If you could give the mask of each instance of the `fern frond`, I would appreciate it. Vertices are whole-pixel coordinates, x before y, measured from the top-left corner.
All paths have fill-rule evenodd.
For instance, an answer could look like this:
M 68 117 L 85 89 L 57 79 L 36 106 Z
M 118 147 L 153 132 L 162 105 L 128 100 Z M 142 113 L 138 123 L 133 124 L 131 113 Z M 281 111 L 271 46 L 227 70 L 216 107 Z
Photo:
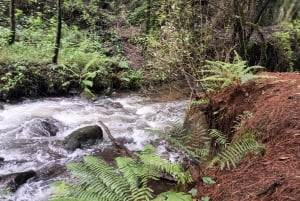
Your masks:
M 233 84 L 242 83 L 244 83 L 248 81 L 253 79 L 264 78 L 273 78 L 270 76 L 258 75 L 254 75 L 251 71 L 255 70 L 256 69 L 264 69 L 264 67 L 260 66 L 247 66 L 247 61 L 242 60 L 242 58 L 238 55 L 236 51 L 235 52 L 235 57 L 233 62 L 232 63 L 228 63 L 220 61 L 206 61 L 206 65 L 204 67 L 201 71 L 202 74 L 207 77 L 202 78 L 200 81 L 203 85 L 210 87 L 220 88 L 224 88 L 229 86 Z
M 122 200 L 125 198 L 130 196 L 130 192 L 129 187 L 124 178 L 117 174 L 115 170 L 110 166 L 106 164 L 103 160 L 98 159 L 94 157 L 89 156 L 84 158 L 84 164 L 78 163 L 72 163 L 68 165 L 68 167 L 76 177 L 80 178 L 80 188 L 78 185 L 72 186 L 74 189 L 79 188 L 75 191 L 75 197 L 85 199 L 91 199 L 89 200 L 96 199 L 100 193 L 103 200 Z
M 245 122 L 246 121 L 250 119 L 253 115 L 250 111 L 244 111 L 243 113 L 237 116 L 235 122 L 234 120 L 234 124 L 233 128 L 234 130 L 238 130 Z
M 156 155 L 154 148 L 152 145 L 146 145 L 145 148 L 146 152 L 142 152 L 142 153 L 138 155 L 142 163 L 145 164 L 146 169 L 152 169 L 157 170 L 153 172 L 157 172 L 162 171 L 171 175 L 176 179 L 179 184 L 184 184 L 188 183 L 192 181 L 191 176 L 189 172 L 184 172 L 179 164 L 174 163 L 174 164 Z M 153 174 L 149 176 L 156 176 L 156 175 L 152 173 Z
M 215 139 L 216 143 L 220 145 L 225 145 L 227 142 L 227 136 L 226 136 L 220 131 L 216 129 L 210 129 L 208 133 L 208 135 L 214 139 Z
M 73 201 L 150 201 L 153 197 L 153 190 L 147 185 L 150 179 L 158 180 L 161 176 L 160 172 L 166 172 L 176 178 L 179 184 L 186 184 L 192 180 L 189 172 L 184 172 L 179 164 L 173 164 L 157 156 L 154 147 L 150 145 L 146 145 L 142 153 L 136 154 L 137 158 L 121 157 L 116 158 L 117 170 L 102 160 L 92 156 L 85 157 L 83 163 L 71 163 L 67 165 L 69 170 L 71 171 L 78 180 L 75 184 L 67 184 L 63 182 L 59 185 L 63 188 L 62 195 L 55 195 L 50 199 L 53 201 L 68 200 Z
M 77 198 L 73 198 L 63 197 L 53 197 L 48 200 L 50 201 L 87 201 L 82 199 Z
M 224 169 L 225 165 L 229 170 L 232 166 L 234 167 L 249 153 L 259 150 L 263 150 L 265 148 L 261 144 L 257 142 L 253 134 L 251 132 L 250 134 L 246 134 L 241 138 L 239 139 L 234 141 L 222 151 L 215 156 L 210 163 L 209 167 L 211 167 L 215 165 L 215 164 L 219 164 L 220 168 L 220 169 Z
M 203 98 L 203 99 L 192 101 L 192 104 L 195 105 L 199 105 L 208 104 L 209 103 L 209 99 L 207 98 Z
M 185 154 L 186 154 L 187 157 L 199 163 L 202 161 L 201 156 L 197 155 L 194 150 L 191 150 L 188 145 L 187 147 L 185 144 L 182 140 L 175 138 L 177 137 L 171 136 L 167 133 L 157 130 L 146 129 L 150 132 L 157 135 L 162 138 L 168 142 L 174 147 L 178 150 L 179 150 Z

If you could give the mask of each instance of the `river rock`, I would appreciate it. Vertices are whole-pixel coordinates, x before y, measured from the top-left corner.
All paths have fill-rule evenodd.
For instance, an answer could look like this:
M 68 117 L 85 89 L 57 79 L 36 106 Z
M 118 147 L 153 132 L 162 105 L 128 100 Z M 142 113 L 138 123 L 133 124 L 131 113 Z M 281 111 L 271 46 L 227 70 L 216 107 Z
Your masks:
M 68 150 L 74 151 L 75 149 L 83 147 L 81 146 L 83 145 L 94 145 L 97 139 L 102 139 L 103 137 L 103 132 L 101 128 L 97 125 L 91 125 L 93 126 L 88 126 L 80 128 L 74 131 L 66 138 L 65 143 L 65 148 Z
M 3 110 L 4 108 L 4 104 L 0 102 L 0 110 Z
M 24 131 L 31 133 L 38 136 L 56 136 L 56 135 L 59 130 L 58 126 L 56 125 L 61 124 L 61 123 L 55 119 L 51 118 L 37 118 L 32 120 L 25 125 Z
M 2 176 L 0 176 L 0 189 L 6 189 L 10 191 L 10 192 L 14 192 L 22 185 L 27 182 L 27 180 L 36 176 L 36 172 L 32 170 L 28 170 L 30 171 L 20 172 L 14 173 Z

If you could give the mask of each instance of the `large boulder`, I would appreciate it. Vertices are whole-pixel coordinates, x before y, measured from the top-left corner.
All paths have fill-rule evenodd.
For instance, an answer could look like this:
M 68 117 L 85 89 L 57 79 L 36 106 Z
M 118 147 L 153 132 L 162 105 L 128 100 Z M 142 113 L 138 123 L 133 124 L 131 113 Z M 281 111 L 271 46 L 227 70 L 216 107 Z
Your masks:
M 27 180 L 36 176 L 36 172 L 32 170 L 28 170 L 30 171 L 19 172 L 8 174 L 9 175 L 0 176 L 0 189 L 7 189 L 11 192 L 15 192 L 20 186 L 27 182 Z
M 88 126 L 80 128 L 72 132 L 65 140 L 64 145 L 65 143 L 65 148 L 68 150 L 74 151 L 75 149 L 83 147 L 81 146 L 83 145 L 94 145 L 97 139 L 102 139 L 103 137 L 103 132 L 101 128 L 97 125 L 91 125 L 93 126 Z

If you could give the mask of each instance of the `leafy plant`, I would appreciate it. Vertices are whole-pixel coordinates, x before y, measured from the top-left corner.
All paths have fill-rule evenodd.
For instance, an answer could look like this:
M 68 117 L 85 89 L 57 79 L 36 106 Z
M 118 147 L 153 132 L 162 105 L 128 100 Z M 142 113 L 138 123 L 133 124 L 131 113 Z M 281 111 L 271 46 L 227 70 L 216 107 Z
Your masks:
M 2 78 L 1 76 L 2 87 L 0 90 L 1 94 L 3 94 L 5 98 L 5 96 L 7 96 L 10 90 L 14 90 L 16 87 L 21 85 L 24 81 L 26 78 L 24 72 L 24 70 L 27 68 L 23 66 L 17 66 L 14 71 L 10 71 L 6 73 Z
M 248 81 L 253 79 L 266 78 L 272 78 L 271 76 L 261 75 L 256 75 L 252 73 L 253 70 L 262 69 L 264 69 L 264 67 L 258 66 L 247 66 L 247 61 L 243 61 L 239 55 L 235 52 L 235 58 L 233 62 L 231 63 L 224 62 L 220 61 L 206 61 L 207 64 L 201 72 L 207 77 L 201 78 L 200 83 L 201 81 L 203 86 L 206 86 L 211 89 L 225 88 L 231 85 L 242 83 L 242 84 L 247 82 Z
M 190 132 L 184 128 L 183 127 L 179 122 L 176 122 L 172 124 L 170 129 L 165 131 L 154 130 L 148 129 L 151 133 L 155 134 L 164 139 L 168 142 L 179 151 L 184 153 L 187 157 L 193 161 L 196 161 L 197 163 L 201 163 L 206 160 L 206 158 L 208 155 L 210 150 L 209 143 L 205 142 L 202 141 L 201 137 L 205 139 L 207 132 L 205 129 L 199 129 L 199 133 L 194 133 Z
M 141 85 L 140 84 L 142 77 L 143 74 L 142 71 L 138 70 L 129 70 L 122 72 L 120 76 L 120 80 L 123 81 L 122 86 L 122 88 L 128 88 L 130 89 L 137 88 Z
M 214 139 L 216 143 L 216 144 L 221 145 L 222 145 L 226 146 L 228 138 L 227 140 L 227 138 L 222 132 L 216 129 L 210 129 L 208 133 L 208 135 L 212 138 L 210 139 Z
M 262 155 L 266 152 L 264 146 L 257 142 L 256 138 L 254 134 L 250 132 L 243 135 L 237 139 L 235 139 L 227 146 L 223 148 L 223 150 L 218 153 L 217 154 L 211 161 L 209 165 L 210 168 L 216 164 L 220 165 L 220 169 L 224 169 L 226 166 L 229 170 L 232 166 L 236 167 L 237 164 L 241 162 L 244 157 L 249 153 L 255 152 L 255 151 L 259 150 Z
M 201 197 L 201 201 L 210 201 L 210 197 L 206 196 L 202 196 L 204 197 Z
M 202 177 L 202 181 L 205 183 L 210 184 L 215 184 L 216 182 L 210 177 Z
M 167 191 L 169 192 L 164 192 L 157 196 L 153 201 L 192 201 L 192 199 L 191 195 L 186 194 L 182 192 L 181 192 Z
M 194 134 L 188 132 L 177 123 L 167 132 L 163 132 L 155 130 L 148 130 L 151 132 L 158 135 L 164 139 L 177 149 L 182 152 L 190 159 L 195 162 L 200 163 L 209 162 L 209 168 L 217 164 L 218 164 L 222 170 L 226 166 L 227 168 L 234 167 L 241 162 L 244 157 L 249 153 L 252 153 L 259 150 L 261 154 L 265 154 L 265 149 L 263 145 L 258 142 L 254 133 L 249 131 L 240 135 L 228 143 L 228 139 L 223 133 L 216 129 L 212 129 L 208 130 L 202 129 L 202 133 Z M 217 153 L 213 153 L 211 149 L 218 145 L 219 149 Z M 212 160 L 210 156 L 209 158 L 209 153 L 214 154 Z M 201 138 L 202 135 L 202 140 L 199 141 Z M 214 142 L 215 144 L 211 143 Z
M 117 170 L 100 159 L 90 156 L 84 158 L 84 163 L 72 163 L 67 166 L 78 180 L 77 184 L 58 185 L 58 187 L 62 187 L 67 190 L 67 194 L 63 189 L 63 193 L 56 195 L 51 198 L 52 201 L 67 200 L 94 200 L 121 201 L 125 200 L 132 201 L 145 200 L 145 201 L 153 199 L 152 189 L 148 187 L 148 181 L 151 179 L 158 180 L 160 176 L 161 171 L 168 173 L 177 179 L 178 183 L 185 184 L 191 181 L 191 177 L 189 173 L 183 171 L 179 165 L 170 163 L 156 155 L 155 150 L 151 145 L 146 145 L 141 153 L 137 154 L 137 158 L 135 159 L 127 157 L 120 157 L 116 158 L 116 164 L 118 168 Z
M 244 125 L 247 120 L 251 118 L 253 114 L 249 111 L 244 111 L 240 116 L 239 114 L 234 122 L 236 124 L 233 127 L 234 130 L 237 131 Z
M 282 65 L 287 65 L 290 67 L 286 70 L 293 71 L 294 67 L 294 62 L 296 59 L 296 55 L 292 47 L 295 42 L 293 40 L 293 35 L 295 35 L 288 32 L 276 32 L 272 34 L 271 39 L 276 47 L 278 48 L 278 53 L 277 53 L 280 60 L 281 61 L 286 63 L 282 63 Z M 296 29 L 291 29 L 291 32 L 295 30 Z M 300 32 L 297 33 L 300 34 Z

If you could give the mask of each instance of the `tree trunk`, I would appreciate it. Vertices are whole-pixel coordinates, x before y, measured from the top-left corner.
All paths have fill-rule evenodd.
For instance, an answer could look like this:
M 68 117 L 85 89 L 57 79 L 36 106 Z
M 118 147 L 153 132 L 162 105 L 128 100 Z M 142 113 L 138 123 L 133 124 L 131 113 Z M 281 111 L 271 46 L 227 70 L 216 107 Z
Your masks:
M 63 0 L 57 0 L 57 24 L 56 39 L 54 53 L 54 55 L 52 59 L 52 63 L 57 64 L 59 51 L 61 38 L 62 19 L 62 4 Z
M 9 39 L 9 45 L 11 45 L 15 42 L 16 28 L 15 10 L 15 0 L 11 0 L 10 3 L 9 11 L 10 19 L 10 27 L 11 31 Z
M 151 11 L 152 5 L 150 4 L 152 4 L 151 0 L 147 0 L 147 6 L 146 21 L 146 31 L 148 34 L 151 28 Z

